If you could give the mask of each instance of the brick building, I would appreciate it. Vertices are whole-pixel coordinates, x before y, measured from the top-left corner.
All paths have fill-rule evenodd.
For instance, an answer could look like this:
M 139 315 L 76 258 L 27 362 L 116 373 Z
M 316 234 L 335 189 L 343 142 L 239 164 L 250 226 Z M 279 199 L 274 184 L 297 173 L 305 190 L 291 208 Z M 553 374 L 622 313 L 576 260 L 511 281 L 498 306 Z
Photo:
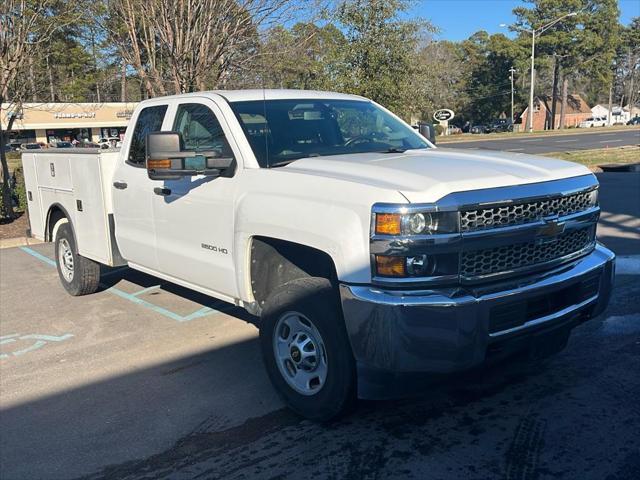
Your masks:
M 552 129 L 553 124 L 558 129 L 560 122 L 561 98 L 556 98 L 556 109 L 555 122 L 552 121 L 552 101 L 550 96 L 539 96 L 534 99 L 533 130 L 539 130 Z M 579 94 L 568 95 L 567 106 L 565 112 L 565 127 L 576 126 L 581 122 L 592 116 L 592 112 L 589 106 L 583 98 Z M 528 123 L 528 106 L 521 115 L 522 123 L 522 128 L 526 130 Z

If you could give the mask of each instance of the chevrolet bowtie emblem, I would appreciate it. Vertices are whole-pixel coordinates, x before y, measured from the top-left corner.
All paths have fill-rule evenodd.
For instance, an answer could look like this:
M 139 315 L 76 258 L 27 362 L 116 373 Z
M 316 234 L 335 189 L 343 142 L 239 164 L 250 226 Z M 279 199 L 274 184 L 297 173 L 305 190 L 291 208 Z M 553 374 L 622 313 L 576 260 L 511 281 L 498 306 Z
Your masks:
M 559 222 L 557 217 L 552 217 L 550 218 L 543 218 L 544 224 L 539 230 L 538 233 L 539 236 L 548 237 L 554 237 L 564 232 L 565 228 L 565 222 Z

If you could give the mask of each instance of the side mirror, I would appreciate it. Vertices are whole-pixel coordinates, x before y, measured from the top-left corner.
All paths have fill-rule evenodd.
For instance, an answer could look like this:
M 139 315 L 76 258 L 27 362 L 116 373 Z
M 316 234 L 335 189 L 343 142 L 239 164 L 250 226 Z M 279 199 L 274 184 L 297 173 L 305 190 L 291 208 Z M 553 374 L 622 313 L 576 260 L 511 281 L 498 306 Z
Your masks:
M 436 131 L 434 125 L 429 123 L 420 123 L 418 129 L 420 134 L 429 140 L 431 143 L 436 144 Z
M 219 153 L 214 151 L 183 151 L 182 147 L 183 143 L 181 134 L 177 132 L 154 132 L 148 134 L 146 138 L 146 165 L 149 178 L 153 180 L 169 180 L 178 179 L 185 176 L 204 175 L 219 176 L 223 170 L 230 168 L 234 161 L 233 157 L 220 157 Z

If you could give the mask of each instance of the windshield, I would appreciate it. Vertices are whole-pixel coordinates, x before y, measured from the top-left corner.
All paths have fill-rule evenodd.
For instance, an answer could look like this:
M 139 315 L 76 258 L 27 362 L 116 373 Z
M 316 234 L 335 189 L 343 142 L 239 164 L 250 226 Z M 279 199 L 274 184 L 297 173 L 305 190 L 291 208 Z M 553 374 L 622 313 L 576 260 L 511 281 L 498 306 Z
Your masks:
M 312 100 L 292 99 L 290 100 L 277 100 L 232 102 L 231 105 L 245 132 L 260 166 L 269 167 L 285 165 L 300 158 L 374 152 L 399 152 L 411 149 L 420 149 L 429 148 L 428 142 L 410 127 L 369 101 L 347 100 Z

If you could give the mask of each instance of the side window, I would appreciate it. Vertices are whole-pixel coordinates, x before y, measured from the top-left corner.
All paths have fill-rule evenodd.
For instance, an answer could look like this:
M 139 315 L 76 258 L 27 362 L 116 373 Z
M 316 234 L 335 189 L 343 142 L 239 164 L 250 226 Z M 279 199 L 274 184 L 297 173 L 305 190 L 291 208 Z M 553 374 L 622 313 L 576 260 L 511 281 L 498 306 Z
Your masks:
M 217 153 L 221 157 L 232 157 L 232 152 L 219 122 L 213 112 L 207 106 L 200 104 L 183 104 L 178 107 L 173 128 L 174 131 L 181 133 L 184 143 L 184 151 L 212 151 Z
M 139 114 L 132 136 L 128 159 L 128 163 L 140 167 L 144 167 L 145 163 L 145 143 L 146 135 L 152 132 L 160 131 L 161 129 L 165 114 L 167 110 L 167 105 L 160 105 L 144 108 Z

